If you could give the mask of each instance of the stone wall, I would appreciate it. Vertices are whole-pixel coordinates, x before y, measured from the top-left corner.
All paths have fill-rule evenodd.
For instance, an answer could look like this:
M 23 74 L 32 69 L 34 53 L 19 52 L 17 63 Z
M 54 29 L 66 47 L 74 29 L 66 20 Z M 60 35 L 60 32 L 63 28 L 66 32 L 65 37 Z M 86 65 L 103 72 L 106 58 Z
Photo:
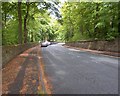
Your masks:
M 38 43 L 27 43 L 29 44 L 24 44 L 20 45 L 22 44 L 10 46 L 2 46 L 2 68 L 12 59 L 19 54 L 26 50 L 30 48 L 38 45 Z
M 116 52 L 120 52 L 120 41 L 119 43 L 120 39 L 117 39 L 113 41 L 85 41 L 71 42 L 66 42 L 66 45 L 70 46 L 83 48 L 87 49 L 96 50 L 103 51 Z

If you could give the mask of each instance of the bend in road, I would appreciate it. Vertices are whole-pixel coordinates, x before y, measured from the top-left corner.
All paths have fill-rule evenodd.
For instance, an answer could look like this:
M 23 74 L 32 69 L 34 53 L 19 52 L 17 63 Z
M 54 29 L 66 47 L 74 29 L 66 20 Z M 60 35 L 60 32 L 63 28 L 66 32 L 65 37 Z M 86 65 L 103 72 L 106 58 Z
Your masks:
M 47 47 L 42 48 L 42 54 L 45 66 L 45 71 L 48 75 L 50 79 L 53 89 L 53 94 L 117 94 L 118 92 L 118 59 L 113 57 L 106 56 L 97 54 L 93 54 L 88 52 L 63 47 L 61 44 L 55 44 Z

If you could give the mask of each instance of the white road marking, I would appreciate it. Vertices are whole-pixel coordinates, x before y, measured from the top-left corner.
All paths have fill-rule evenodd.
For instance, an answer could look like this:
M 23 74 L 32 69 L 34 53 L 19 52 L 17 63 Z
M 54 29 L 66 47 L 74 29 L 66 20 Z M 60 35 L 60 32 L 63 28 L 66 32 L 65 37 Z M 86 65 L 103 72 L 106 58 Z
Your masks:
M 80 53 L 80 50 L 72 49 L 69 48 L 70 51 L 79 51 Z

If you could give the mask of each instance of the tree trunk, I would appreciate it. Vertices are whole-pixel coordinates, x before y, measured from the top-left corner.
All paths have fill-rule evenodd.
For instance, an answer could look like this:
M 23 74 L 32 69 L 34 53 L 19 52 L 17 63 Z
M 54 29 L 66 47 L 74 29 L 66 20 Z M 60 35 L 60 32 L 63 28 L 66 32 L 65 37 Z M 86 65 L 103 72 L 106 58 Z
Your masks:
M 7 20 L 6 21 L 7 17 L 6 19 L 7 15 L 5 11 L 5 25 L 6 27 L 6 22 Z
M 26 4 L 27 8 L 25 17 L 24 18 L 24 43 L 27 43 L 27 38 L 28 34 L 27 29 L 27 22 L 29 11 L 29 0 L 27 0 Z
M 19 0 L 18 5 L 18 22 L 19 20 L 18 28 L 18 43 L 21 44 L 22 44 L 22 20 L 21 7 L 21 0 Z
M 89 37 L 91 37 L 92 36 L 90 30 L 86 27 L 87 32 L 88 30 Z
M 2 13 L 2 20 L 5 22 L 2 22 L 2 45 L 4 45 L 5 41 L 4 35 L 4 31 L 6 27 L 6 18 L 7 14 L 5 9 L 4 13 Z
M 31 42 L 33 42 L 33 32 L 31 32 Z

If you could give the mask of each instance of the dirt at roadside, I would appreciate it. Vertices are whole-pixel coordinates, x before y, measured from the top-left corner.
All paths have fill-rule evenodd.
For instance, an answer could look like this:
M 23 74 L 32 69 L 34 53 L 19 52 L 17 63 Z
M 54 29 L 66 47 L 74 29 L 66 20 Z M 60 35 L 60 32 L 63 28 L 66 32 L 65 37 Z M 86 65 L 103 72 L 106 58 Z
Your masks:
M 36 46 L 36 47 L 31 48 L 27 50 L 21 54 L 16 57 L 7 64 L 6 65 L 2 70 L 2 94 L 49 94 L 51 93 L 48 86 L 47 85 L 48 83 L 47 78 L 44 73 L 43 63 L 42 61 L 42 57 L 40 53 L 41 53 L 40 50 L 40 46 Z M 47 90 L 45 89 L 48 88 Z

